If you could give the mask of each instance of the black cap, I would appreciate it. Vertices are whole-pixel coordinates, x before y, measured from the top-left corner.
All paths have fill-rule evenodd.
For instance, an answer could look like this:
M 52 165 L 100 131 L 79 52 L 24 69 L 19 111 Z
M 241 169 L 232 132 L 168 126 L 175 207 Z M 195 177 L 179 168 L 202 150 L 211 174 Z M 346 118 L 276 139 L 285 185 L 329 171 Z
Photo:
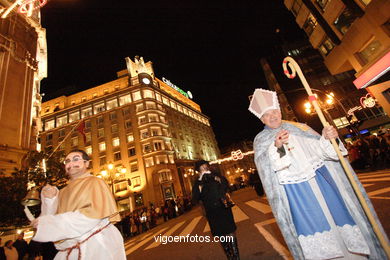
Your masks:
M 203 165 L 205 164 L 209 165 L 209 162 L 204 160 L 200 160 L 196 162 L 195 163 L 195 170 L 199 172 L 199 168 Z

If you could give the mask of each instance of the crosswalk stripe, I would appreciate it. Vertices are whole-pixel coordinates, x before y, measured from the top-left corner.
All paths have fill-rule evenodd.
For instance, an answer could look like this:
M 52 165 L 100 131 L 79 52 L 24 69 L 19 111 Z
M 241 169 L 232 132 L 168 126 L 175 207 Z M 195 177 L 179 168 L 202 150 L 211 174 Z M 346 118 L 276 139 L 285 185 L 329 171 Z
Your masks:
M 254 225 L 263 236 L 284 259 L 288 260 L 293 259 L 289 251 L 275 238 L 263 227 L 262 223 L 258 223 Z
M 363 184 L 363 187 L 369 187 L 374 185 L 376 184 Z
M 370 199 L 379 199 L 390 200 L 390 197 L 386 197 L 376 196 L 372 196 L 374 197 L 370 197 Z
M 259 211 L 265 214 L 272 212 L 272 210 L 270 206 L 266 204 L 253 200 L 246 202 L 246 204 Z
M 181 232 L 179 236 L 185 236 L 189 234 L 191 234 L 191 233 L 194 229 L 196 225 L 197 225 L 199 221 L 202 217 L 203 216 L 197 216 L 197 217 L 193 219 L 187 227 Z
M 207 221 L 206 224 L 206 225 L 203 231 L 205 233 L 211 231 L 210 228 L 209 224 L 208 223 Z
M 386 187 L 388 188 L 384 188 L 369 192 L 368 193 L 369 196 L 374 196 L 380 194 L 387 193 L 385 192 L 390 192 L 390 187 Z
M 243 221 L 247 219 L 249 219 L 249 218 L 237 205 L 233 207 L 232 208 L 233 215 L 235 222 L 236 223 Z
M 130 248 L 126 250 L 126 255 L 128 255 L 130 254 L 142 246 L 147 243 L 153 238 L 157 235 L 158 235 L 165 231 L 168 227 L 166 227 L 162 229 L 152 234 L 151 234 L 143 240 L 136 244 Z
M 390 172 L 386 171 L 388 172 L 383 172 L 373 173 L 375 174 L 371 173 L 359 173 L 358 176 L 360 178 L 371 177 L 382 176 L 386 176 L 390 175 Z
M 148 236 L 150 236 L 150 234 L 148 233 L 144 233 L 146 234 L 141 235 L 143 236 L 137 237 L 131 240 L 126 242 L 125 245 L 125 247 L 129 247 L 135 243 L 139 241 L 141 241 Z
M 163 236 L 169 236 L 174 232 L 181 226 L 183 225 L 185 221 L 181 221 L 183 222 L 178 223 L 166 232 Z M 161 241 L 154 241 L 153 243 L 143 250 L 146 250 L 157 247 L 161 244 Z
M 373 182 L 386 181 L 390 181 L 390 177 L 387 177 L 383 178 L 375 178 L 361 179 L 360 181 L 361 183 L 365 182 L 363 183 L 369 182 Z

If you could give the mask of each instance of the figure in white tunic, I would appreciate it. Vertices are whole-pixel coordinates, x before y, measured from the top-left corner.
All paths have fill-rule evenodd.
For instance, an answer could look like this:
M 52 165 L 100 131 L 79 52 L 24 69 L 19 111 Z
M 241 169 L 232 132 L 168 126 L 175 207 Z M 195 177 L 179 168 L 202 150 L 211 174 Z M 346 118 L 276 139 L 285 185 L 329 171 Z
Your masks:
M 83 150 L 74 150 L 67 155 L 64 162 L 66 172 L 69 176 L 70 180 L 67 186 L 59 191 L 56 187 L 47 185 L 43 188 L 41 193 L 42 205 L 41 215 L 31 223 L 37 230 L 33 240 L 40 242 L 54 242 L 58 252 L 55 259 L 82 259 L 115 260 L 126 259 L 124 248 L 123 239 L 119 231 L 112 223 L 120 221 L 120 217 L 117 213 L 117 209 L 115 201 L 111 192 L 106 183 L 101 179 L 91 175 L 88 169 L 90 158 Z
M 358 200 L 355 195 L 329 139 L 338 138 L 338 133 L 334 127 L 330 126 L 323 129 L 322 136 L 306 125 L 294 122 L 282 121 L 280 108 L 275 92 L 262 89 L 256 89 L 252 98 L 249 110 L 259 117 L 265 126 L 264 130 L 259 133 L 254 140 L 255 162 L 267 196 L 278 224 L 294 259 L 386 259 L 386 255 L 364 213 Z M 372 206 L 361 184 L 353 173 L 364 196 L 373 212 Z M 348 153 L 342 143 L 337 139 L 340 150 L 344 156 Z

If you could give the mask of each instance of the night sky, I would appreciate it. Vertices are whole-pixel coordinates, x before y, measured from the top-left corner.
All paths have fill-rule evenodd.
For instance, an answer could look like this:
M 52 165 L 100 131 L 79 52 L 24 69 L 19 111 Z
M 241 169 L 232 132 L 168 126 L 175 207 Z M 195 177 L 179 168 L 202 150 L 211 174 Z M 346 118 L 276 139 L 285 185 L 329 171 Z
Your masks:
M 252 1 L 211 1 L 207 2 L 189 1 L 130 1 L 116 0 L 112 1 L 90 0 L 51 0 L 42 10 L 42 25 L 47 31 L 48 57 L 48 78 L 41 81 L 41 92 L 45 93 L 44 101 L 64 94 L 69 95 L 116 79 L 116 72 L 126 68 L 124 57 L 129 57 L 133 60 L 136 55 L 144 57 L 145 62 L 152 60 L 155 74 L 159 78 L 165 77 L 184 91 L 190 90 L 194 96 L 193 100 L 201 106 L 203 113 L 209 116 L 220 148 L 242 140 L 252 140 L 262 128 L 261 122 L 247 110 L 249 103 L 248 96 L 252 94 L 255 88 L 267 87 L 259 61 L 261 57 L 265 57 L 282 41 L 293 41 L 305 37 L 296 24 L 294 16 L 284 7 L 282 0 Z

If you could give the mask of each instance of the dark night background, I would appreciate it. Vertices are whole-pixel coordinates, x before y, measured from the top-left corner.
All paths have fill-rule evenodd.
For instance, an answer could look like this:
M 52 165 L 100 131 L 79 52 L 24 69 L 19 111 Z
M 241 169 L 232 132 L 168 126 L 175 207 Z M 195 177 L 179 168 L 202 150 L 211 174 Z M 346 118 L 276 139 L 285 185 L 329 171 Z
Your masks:
M 295 23 L 295 18 L 284 6 L 282 0 L 264 1 L 210 1 L 206 3 L 191 1 L 150 1 L 143 3 L 133 1 L 69 0 L 51 0 L 42 10 L 42 25 L 47 31 L 48 57 L 48 78 L 41 81 L 41 92 L 45 93 L 44 101 L 64 94 L 68 95 L 83 90 L 114 80 L 117 72 L 126 68 L 124 57 L 128 56 L 133 60 L 136 55 L 144 57 L 145 62 L 152 61 L 155 73 L 158 78 L 165 77 L 185 91 L 190 90 L 194 96 L 193 100 L 201 106 L 203 113 L 209 116 L 220 148 L 241 140 L 252 140 L 262 128 L 261 122 L 247 110 L 249 103 L 248 96 L 252 94 L 255 88 L 268 88 L 260 64 L 259 60 L 278 48 L 278 44 L 304 38 L 303 33 Z

